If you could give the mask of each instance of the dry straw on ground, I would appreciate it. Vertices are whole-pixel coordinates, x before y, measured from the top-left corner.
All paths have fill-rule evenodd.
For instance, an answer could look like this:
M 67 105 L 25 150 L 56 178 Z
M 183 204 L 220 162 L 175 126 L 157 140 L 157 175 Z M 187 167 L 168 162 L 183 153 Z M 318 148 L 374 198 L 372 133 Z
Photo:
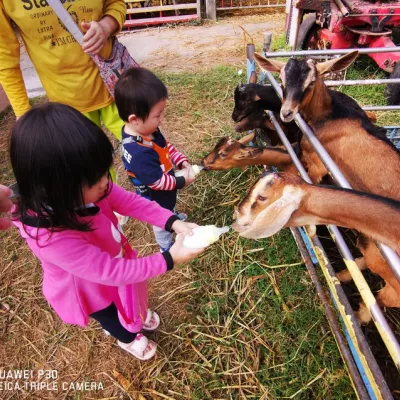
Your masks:
M 354 394 L 310 280 L 307 275 L 290 234 L 286 232 L 264 241 L 245 241 L 232 232 L 226 235 L 195 261 L 154 280 L 150 283 L 150 303 L 162 316 L 162 326 L 153 336 L 159 347 L 155 360 L 139 362 L 122 351 L 111 338 L 104 335 L 99 325 L 92 321 L 85 330 L 63 324 L 45 301 L 41 292 L 41 268 L 17 232 L 1 233 L 0 290 L 0 324 L 1 328 L 0 367 L 10 369 L 57 370 L 59 384 L 89 381 L 104 384 L 104 390 L 83 392 L 73 390 L 3 392 L 0 397 L 6 399 L 216 399 L 254 399 L 297 398 L 352 399 Z M 202 84 L 197 76 L 164 76 L 171 92 L 166 116 L 165 131 L 171 142 L 188 153 L 195 162 L 214 145 L 218 138 L 233 132 L 230 117 L 232 110 L 232 97 L 237 78 L 232 71 L 222 73 L 212 70 L 209 74 L 219 74 L 211 83 L 201 74 Z M 214 223 L 221 225 L 230 224 L 233 209 L 262 170 L 253 168 L 244 172 L 202 173 L 194 185 L 179 195 L 179 209 L 188 213 L 192 220 L 201 224 Z M 143 255 L 158 251 L 149 226 L 130 220 L 124 228 L 130 243 Z M 7 184 L 13 181 L 7 154 L 9 130 L 15 118 L 8 112 L 0 122 L 0 181 Z M 121 162 L 117 161 L 120 184 L 131 189 L 121 169 Z

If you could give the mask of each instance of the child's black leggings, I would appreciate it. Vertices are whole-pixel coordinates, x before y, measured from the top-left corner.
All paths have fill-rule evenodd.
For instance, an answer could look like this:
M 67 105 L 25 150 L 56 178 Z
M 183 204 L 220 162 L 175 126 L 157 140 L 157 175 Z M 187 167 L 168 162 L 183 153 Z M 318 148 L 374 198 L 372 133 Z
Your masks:
M 98 311 L 89 315 L 96 320 L 101 324 L 102 328 L 106 330 L 114 337 L 120 341 L 124 343 L 129 343 L 133 341 L 137 335 L 137 333 L 133 333 L 124 328 L 120 322 L 118 317 L 118 313 L 116 305 L 112 302 L 111 305 L 104 309 Z

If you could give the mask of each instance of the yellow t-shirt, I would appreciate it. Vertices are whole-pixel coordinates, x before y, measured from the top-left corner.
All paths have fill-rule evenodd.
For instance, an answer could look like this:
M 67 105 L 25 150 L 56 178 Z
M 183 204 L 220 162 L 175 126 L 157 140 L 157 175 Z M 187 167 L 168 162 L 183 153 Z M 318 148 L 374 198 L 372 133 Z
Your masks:
M 55 13 L 45 0 L 0 0 L 0 83 L 3 87 L 17 116 L 22 116 L 30 107 L 20 68 L 20 46 L 10 21 L 16 24 L 26 48 L 50 101 L 55 101 L 70 105 L 82 112 L 89 112 L 109 105 L 113 100 L 102 80 L 97 67 L 59 20 Z M 125 19 L 126 7 L 124 0 L 60 0 L 79 26 L 82 21 L 99 21 L 106 15 L 114 17 L 118 23 L 121 30 Z M 100 55 L 106 58 L 110 56 L 113 39 L 109 38 Z

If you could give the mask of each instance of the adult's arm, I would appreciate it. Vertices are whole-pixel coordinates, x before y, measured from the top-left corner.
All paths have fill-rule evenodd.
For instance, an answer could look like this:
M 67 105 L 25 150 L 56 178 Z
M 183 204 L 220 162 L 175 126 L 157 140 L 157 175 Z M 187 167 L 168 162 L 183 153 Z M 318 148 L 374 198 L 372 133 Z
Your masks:
M 109 34 L 114 34 L 122 30 L 125 21 L 126 15 L 126 4 L 124 0 L 104 0 L 104 16 L 100 23 L 104 20 L 105 24 L 111 24 L 107 17 L 112 17 L 117 24 L 118 25 L 113 25 L 107 27 L 114 30 Z
M 101 52 L 109 37 L 122 29 L 123 24 L 125 20 L 126 10 L 126 3 L 122 0 L 105 0 L 104 2 L 103 17 L 98 21 L 82 22 L 81 25 L 82 29 L 86 32 L 83 38 L 83 48 L 86 53 L 97 54 Z
M 6 94 L 17 117 L 23 115 L 30 107 L 26 90 L 24 83 L 20 66 L 20 45 L 11 24 L 11 19 L 7 14 L 2 0 L 0 0 L 0 82 Z

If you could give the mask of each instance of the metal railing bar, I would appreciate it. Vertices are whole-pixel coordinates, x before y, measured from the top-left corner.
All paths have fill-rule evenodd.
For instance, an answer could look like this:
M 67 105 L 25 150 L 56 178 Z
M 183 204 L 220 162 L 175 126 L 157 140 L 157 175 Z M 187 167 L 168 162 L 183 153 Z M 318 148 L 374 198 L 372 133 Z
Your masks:
M 377 79 L 355 80 L 325 80 L 324 82 L 326 86 L 345 86 L 362 85 L 366 85 L 387 84 L 400 83 L 400 78 L 394 78 L 390 79 Z
M 334 162 L 329 154 L 321 144 L 313 132 L 298 112 L 294 118 L 310 142 L 337 184 L 345 188 L 352 189 L 352 187 Z M 387 245 L 382 247 L 384 257 L 388 263 L 397 280 L 400 282 L 400 257 L 394 252 L 386 252 Z M 282 89 L 276 80 L 270 72 L 266 72 L 266 75 L 280 98 L 282 99 Z M 373 108 L 364 107 L 363 110 L 370 110 Z M 400 106 L 398 106 L 400 110 Z
M 240 9 L 246 9 L 265 8 L 272 8 L 281 7 L 285 7 L 285 4 L 278 4 L 274 5 L 265 5 L 249 6 L 245 6 L 239 7 L 241 6 L 233 7 L 217 7 L 216 10 L 219 11 L 229 10 Z
M 280 57 L 303 56 L 324 55 L 330 55 L 345 54 L 350 53 L 356 50 L 361 54 L 365 54 L 393 52 L 400 52 L 400 46 L 398 47 L 362 48 L 339 49 L 321 50 L 301 50 L 289 51 L 271 52 L 267 52 L 266 55 L 267 58 Z
M 366 111 L 396 111 L 400 110 L 400 105 L 393 106 L 393 105 L 391 106 L 363 106 L 362 109 Z
M 371 16 L 378 16 L 376 15 L 383 16 L 399 16 L 400 14 L 390 14 L 386 13 L 372 14 L 367 14 L 361 13 L 363 14 L 349 14 L 348 17 L 354 17 Z
M 365 387 L 359 371 L 356 365 L 348 345 L 343 334 L 339 324 L 337 314 L 333 312 L 333 306 L 322 285 L 310 256 L 308 252 L 298 228 L 290 228 L 293 236 L 301 254 L 305 265 L 316 290 L 316 292 L 322 304 L 332 332 L 349 372 L 352 381 L 356 390 L 358 398 L 361 400 L 371 400 Z
M 382 397 L 370 397 L 374 399 L 379 398 L 383 400 L 393 400 L 393 397 L 379 367 L 365 338 L 365 336 L 356 318 L 345 293 L 340 283 L 335 283 L 333 279 L 337 276 L 326 255 L 322 245 L 318 237 L 314 236 L 312 240 L 314 251 L 319 250 L 323 258 L 319 257 L 319 263 L 323 265 L 321 269 L 324 274 L 328 284 L 331 290 L 335 289 L 339 300 L 345 306 L 346 314 L 345 316 L 342 315 L 344 323 L 348 329 L 352 328 L 359 342 L 357 344 L 362 355 L 367 358 L 370 364 L 368 365 L 378 387 L 380 393 Z M 347 317 L 348 314 L 351 318 L 350 326 L 348 326 L 349 321 Z M 373 390 L 372 385 L 368 386 Z M 365 340 L 359 340 L 360 337 Z
M 380 382 L 380 388 L 385 396 L 384 398 L 392 399 L 392 397 L 385 381 L 367 342 L 348 300 L 340 283 L 336 284 L 330 283 L 334 286 L 340 302 L 345 308 L 352 321 L 351 327 L 355 331 L 359 346 L 368 361 L 368 366 L 373 374 L 375 379 Z M 312 184 L 312 182 L 293 149 L 293 148 L 279 124 L 274 114 L 268 110 L 268 114 L 280 138 L 290 155 L 294 163 L 299 170 L 301 177 L 307 182 Z M 326 271 L 321 267 L 327 279 L 326 273 L 331 277 L 335 277 L 335 271 L 331 265 L 322 245 L 318 237 L 315 236 L 311 238 L 313 244 L 321 251 L 322 259 L 326 267 Z M 337 237 L 342 237 L 337 227 L 332 227 L 337 229 Z M 360 271 L 359 271 L 367 287 L 368 287 Z M 350 260 L 354 260 L 350 253 Z M 377 306 L 379 311 L 380 311 L 379 306 Z M 371 296 L 373 297 L 372 293 L 370 292 Z M 327 227 L 331 228 L 332 226 Z
M 297 113 L 295 119 L 301 129 L 332 176 L 338 185 L 348 189 L 352 189 L 350 185 L 331 158 L 328 153 L 316 137 L 314 133 L 308 126 L 299 113 Z M 371 295 L 374 301 L 369 308 L 374 321 L 381 334 L 383 328 L 385 335 L 380 334 L 388 349 L 397 368 L 400 369 L 400 346 L 395 337 L 375 299 L 369 289 L 368 295 Z M 344 258 L 349 262 L 355 262 L 337 227 L 333 226 L 328 226 L 332 232 L 335 240 Z M 395 254 L 388 254 L 388 258 L 386 258 L 386 252 L 382 251 L 384 256 L 396 277 L 400 282 L 400 258 Z M 270 72 L 265 71 L 267 77 L 271 83 L 279 97 L 282 99 L 282 91 L 278 83 Z M 371 302 L 371 298 L 368 298 L 364 290 L 360 290 L 358 282 L 354 281 L 367 307 Z M 367 285 L 361 271 L 359 275 L 362 288 Z M 310 183 L 310 179 L 306 173 L 306 181 Z M 390 263 L 393 259 L 396 261 L 393 265 Z M 279 135 L 279 131 L 275 125 L 275 127 Z M 350 274 L 353 275 L 352 271 L 349 270 Z

